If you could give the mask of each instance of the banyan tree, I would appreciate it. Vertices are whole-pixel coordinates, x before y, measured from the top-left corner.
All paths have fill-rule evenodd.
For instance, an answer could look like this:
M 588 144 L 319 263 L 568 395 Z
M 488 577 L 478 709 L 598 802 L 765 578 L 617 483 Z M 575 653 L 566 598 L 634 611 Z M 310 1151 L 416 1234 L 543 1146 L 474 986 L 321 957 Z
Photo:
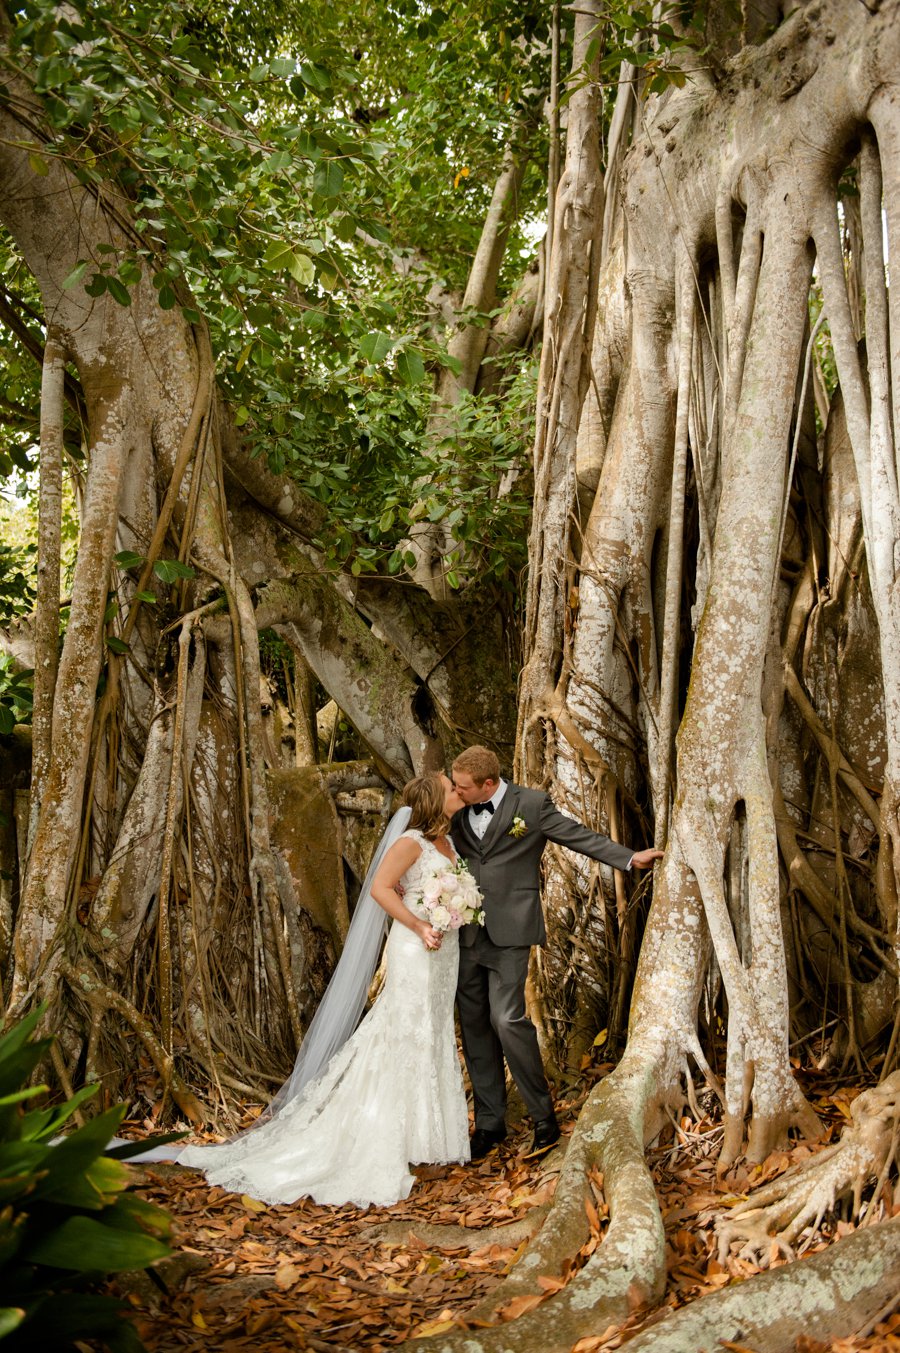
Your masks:
M 393 785 L 472 740 L 495 744 L 523 782 L 548 786 L 561 806 L 619 839 L 665 848 L 650 888 L 550 853 L 545 877 L 550 944 L 534 961 L 531 1002 L 549 1064 L 576 1066 L 601 1029 L 621 1058 L 583 1108 L 548 1219 L 472 1329 L 428 1341 L 435 1350 L 566 1350 L 660 1298 L 665 1286 L 664 1232 L 643 1149 L 687 1103 L 722 1113 L 721 1165 L 761 1159 L 793 1133 L 815 1139 L 820 1122 L 796 1080 L 793 1049 L 872 1079 L 841 1144 L 721 1222 L 720 1244 L 789 1248 L 846 1193 L 857 1211 L 888 1176 L 896 1150 L 900 1026 L 897 846 L 900 763 L 900 508 L 896 430 L 900 409 L 900 311 L 889 262 L 900 253 L 900 5 L 887 0 L 634 8 L 586 0 L 553 8 L 509 49 L 530 70 L 494 150 L 494 183 L 459 293 L 428 292 L 428 322 L 445 344 L 421 426 L 425 466 L 409 492 L 461 472 L 454 446 L 482 409 L 512 401 L 511 355 L 540 347 L 531 449 L 490 487 L 498 505 L 526 491 L 531 504 L 525 595 L 490 590 L 450 515 L 417 507 L 389 568 L 343 571 L 327 555 L 328 512 L 300 475 L 252 453 L 208 327 L 178 270 L 129 276 L 129 304 L 82 282 L 81 259 L 131 256 L 147 213 L 118 147 L 107 174 L 87 174 L 68 142 L 62 154 L 35 56 L 7 76 L 2 118 L 0 217 L 40 296 L 28 314 L 2 312 L 42 362 L 40 571 L 34 629 L 35 708 L 27 837 L 4 995 L 12 1012 L 43 996 L 57 1021 L 61 1079 L 121 1074 L 136 1038 L 184 1113 L 201 1113 L 191 1085 L 245 1086 L 263 1066 L 275 1074 L 302 1032 L 342 926 L 321 880 L 343 884 L 323 853 L 299 866 L 304 848 L 340 839 L 329 785 Z M 636 1338 L 634 1348 L 697 1349 L 714 1336 L 788 1349 L 797 1334 L 847 1334 L 873 1318 L 900 1277 L 900 1222 L 865 1228 L 822 1255 L 725 1291 Z M 288 839 L 283 818 L 297 811 L 299 775 L 266 763 L 258 633 L 273 629 L 351 722 L 367 757 L 352 768 L 303 771 L 304 829 Z M 489 1327 L 497 1308 L 570 1265 L 588 1235 L 583 1195 L 590 1169 L 601 1169 L 612 1221 L 607 1236 L 563 1290 L 514 1322 Z M 549 225 L 534 266 L 511 278 L 508 239 L 549 131 Z M 81 539 L 58 659 L 60 474 L 76 422 Z M 394 254 L 360 225 L 353 241 L 406 278 L 427 266 L 414 250 Z M 308 290 L 310 257 L 295 252 L 287 271 Z M 334 140 L 314 168 L 323 201 Z M 165 269 L 166 234 L 151 246 L 156 269 Z M 397 373 L 421 378 L 409 353 Z

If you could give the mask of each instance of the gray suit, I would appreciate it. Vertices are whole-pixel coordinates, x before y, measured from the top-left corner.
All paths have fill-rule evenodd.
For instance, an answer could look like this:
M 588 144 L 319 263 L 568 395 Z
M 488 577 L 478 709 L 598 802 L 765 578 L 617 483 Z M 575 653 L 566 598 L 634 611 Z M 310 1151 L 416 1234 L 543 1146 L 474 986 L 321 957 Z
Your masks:
M 493 1130 L 504 1127 L 506 1103 L 504 1057 L 534 1121 L 551 1118 L 553 1111 L 534 1028 L 525 1011 L 525 984 L 531 945 L 545 943 L 546 934 L 540 898 L 540 862 L 547 840 L 620 869 L 627 868 L 633 852 L 561 814 L 546 793 L 510 783 L 481 841 L 469 827 L 469 807 L 459 810 L 452 819 L 451 834 L 456 850 L 466 861 L 484 896 L 485 927 L 467 926 L 460 933 L 460 962 L 457 997 L 464 1054 L 473 1089 L 476 1127 Z M 526 825 L 523 835 L 510 834 L 515 817 Z

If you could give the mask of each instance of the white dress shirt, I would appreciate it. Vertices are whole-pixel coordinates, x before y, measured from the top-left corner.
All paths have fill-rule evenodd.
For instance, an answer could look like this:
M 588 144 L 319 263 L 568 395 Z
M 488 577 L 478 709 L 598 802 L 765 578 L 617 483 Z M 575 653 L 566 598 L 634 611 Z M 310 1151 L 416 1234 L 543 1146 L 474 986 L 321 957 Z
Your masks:
M 471 804 L 468 810 L 468 820 L 470 828 L 476 837 L 482 840 L 493 818 L 492 814 L 486 811 L 474 812 Z M 507 783 L 501 780 L 496 791 L 487 802 L 493 804 L 495 814 L 507 790 Z

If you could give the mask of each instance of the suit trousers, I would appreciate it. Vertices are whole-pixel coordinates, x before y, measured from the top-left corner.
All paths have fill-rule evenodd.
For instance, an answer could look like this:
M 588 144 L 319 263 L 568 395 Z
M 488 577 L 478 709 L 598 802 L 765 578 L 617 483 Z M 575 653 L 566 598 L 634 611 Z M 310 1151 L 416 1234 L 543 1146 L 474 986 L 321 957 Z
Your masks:
M 504 1058 L 534 1122 L 552 1117 L 554 1111 L 542 1063 L 535 1028 L 525 1012 L 525 992 L 530 946 L 496 946 L 482 929 L 478 929 L 471 945 L 460 945 L 457 1002 L 464 1056 L 473 1090 L 476 1128 L 495 1130 L 505 1127 L 506 1097 Z

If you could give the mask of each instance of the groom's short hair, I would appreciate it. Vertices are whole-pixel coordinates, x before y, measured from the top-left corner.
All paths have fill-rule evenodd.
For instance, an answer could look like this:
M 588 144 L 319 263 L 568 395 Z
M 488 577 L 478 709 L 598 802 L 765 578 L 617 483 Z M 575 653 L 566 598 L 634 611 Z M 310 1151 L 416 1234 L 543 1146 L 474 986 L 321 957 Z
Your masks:
M 476 784 L 481 785 L 488 780 L 500 781 L 500 766 L 498 757 L 493 751 L 482 746 L 476 745 L 464 749 L 453 761 L 452 770 L 469 775 Z

